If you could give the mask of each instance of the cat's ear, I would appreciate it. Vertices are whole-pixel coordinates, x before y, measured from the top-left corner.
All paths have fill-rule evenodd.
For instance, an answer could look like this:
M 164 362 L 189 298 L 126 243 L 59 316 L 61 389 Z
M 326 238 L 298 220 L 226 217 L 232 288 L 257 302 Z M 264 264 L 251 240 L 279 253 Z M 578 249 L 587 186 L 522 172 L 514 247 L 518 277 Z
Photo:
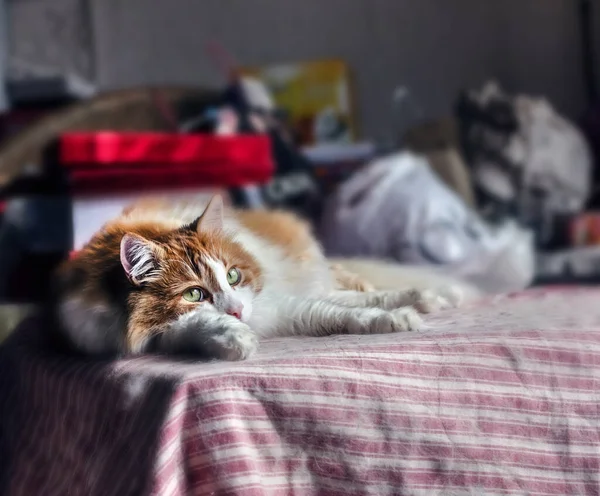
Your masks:
M 121 240 L 120 249 L 120 259 L 124 270 L 129 280 L 134 284 L 139 285 L 155 274 L 159 267 L 159 258 L 160 249 L 156 244 L 137 235 L 131 234 L 125 234 Z
M 214 231 L 220 231 L 223 227 L 223 201 L 221 195 L 214 195 L 211 199 L 205 209 L 204 213 L 196 220 L 196 229 L 198 233 L 204 233 Z

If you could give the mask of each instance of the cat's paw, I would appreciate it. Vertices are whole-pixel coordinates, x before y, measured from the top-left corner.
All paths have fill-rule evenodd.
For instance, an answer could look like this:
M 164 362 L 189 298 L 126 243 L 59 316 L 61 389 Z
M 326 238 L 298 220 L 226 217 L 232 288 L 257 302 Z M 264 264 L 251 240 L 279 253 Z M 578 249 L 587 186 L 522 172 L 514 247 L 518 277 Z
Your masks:
M 422 326 L 423 322 L 416 310 L 410 307 L 406 307 L 391 311 L 385 311 L 378 309 L 365 309 L 352 319 L 349 329 L 350 333 L 357 334 L 379 334 L 401 332 L 419 330 Z
M 350 281 L 348 285 L 350 290 L 367 293 L 375 291 L 375 287 L 369 282 L 363 279 L 357 277 L 357 278 Z
M 336 283 L 338 289 L 355 291 L 360 292 L 371 292 L 375 291 L 374 286 L 369 282 L 363 278 L 347 270 L 338 264 L 334 264 L 329 267 L 334 276 Z
M 460 288 L 456 286 L 446 286 L 441 288 L 419 291 L 415 303 L 413 304 L 415 309 L 421 313 L 427 314 L 446 309 L 459 307 L 463 299 L 463 294 Z
M 244 360 L 251 356 L 258 349 L 258 339 L 255 333 L 251 330 L 249 326 L 241 322 L 237 321 L 229 326 L 225 331 L 218 335 L 212 337 L 213 347 L 218 358 L 223 360 L 234 361 Z
M 399 327 L 399 331 L 413 331 L 420 330 L 423 325 L 423 321 L 420 315 L 414 308 L 410 307 L 396 309 L 390 312 L 394 318 L 396 322 L 396 326 Z

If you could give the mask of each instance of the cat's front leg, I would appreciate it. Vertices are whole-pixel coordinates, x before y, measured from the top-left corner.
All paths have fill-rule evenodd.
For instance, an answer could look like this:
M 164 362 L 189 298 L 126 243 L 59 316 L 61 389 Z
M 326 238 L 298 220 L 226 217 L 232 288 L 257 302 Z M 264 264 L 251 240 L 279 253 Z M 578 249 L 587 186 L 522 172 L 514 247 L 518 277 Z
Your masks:
M 433 289 L 421 290 L 412 289 L 402 290 L 378 291 L 367 293 L 352 291 L 336 291 L 326 297 L 327 301 L 344 306 L 360 308 L 380 308 L 386 310 L 392 310 L 412 306 L 422 313 L 429 313 L 459 306 L 462 299 L 462 295 L 459 288 L 450 286 Z
M 273 335 L 286 335 L 323 336 L 335 334 L 376 334 L 417 330 L 421 328 L 422 321 L 416 310 L 410 307 L 388 311 L 377 308 L 352 308 L 321 300 L 304 300 L 292 298 L 278 304 L 277 328 Z
M 354 308 L 346 320 L 347 332 L 350 334 L 379 334 L 401 332 L 421 330 L 423 321 L 415 309 L 411 307 L 406 307 L 388 311 L 377 308 Z
M 367 281 L 363 278 L 347 270 L 339 264 L 333 264 L 329 267 L 335 282 L 336 288 L 340 290 L 347 290 L 359 292 L 369 292 L 376 291 L 372 284 Z
M 248 325 L 233 316 L 206 309 L 185 314 L 170 324 L 166 330 L 158 336 L 159 340 L 158 350 L 169 353 L 195 354 L 209 359 L 213 358 L 232 361 L 243 360 L 252 355 L 258 347 L 258 338 Z

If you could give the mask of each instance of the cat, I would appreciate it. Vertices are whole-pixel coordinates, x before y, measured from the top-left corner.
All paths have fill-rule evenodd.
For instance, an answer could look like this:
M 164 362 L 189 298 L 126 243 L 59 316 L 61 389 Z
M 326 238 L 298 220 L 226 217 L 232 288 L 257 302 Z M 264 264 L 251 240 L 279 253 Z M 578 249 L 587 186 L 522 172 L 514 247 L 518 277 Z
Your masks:
M 279 336 L 320 336 L 344 333 L 356 334 L 385 333 L 416 330 L 423 326 L 420 314 L 455 305 L 459 299 L 453 291 L 439 292 L 428 290 L 375 291 L 367 281 L 337 264 L 328 261 L 307 224 L 291 214 L 277 211 L 244 211 L 224 208 L 221 197 L 214 196 L 198 217 L 198 205 L 150 200 L 141 201 L 125 210 L 120 217 L 106 224 L 75 257 L 63 264 L 57 272 L 56 297 L 54 307 L 60 331 L 70 344 L 82 353 L 97 354 L 183 353 L 224 360 L 244 360 L 255 352 L 260 338 Z
M 376 290 L 395 291 L 409 288 L 427 293 L 433 288 L 454 288 L 450 291 L 459 295 L 461 303 L 475 301 L 494 294 L 448 271 L 441 267 L 426 265 L 404 264 L 394 260 L 368 258 L 346 258 L 328 257 L 331 266 L 336 267 L 343 271 L 341 277 L 350 285 L 354 284 L 357 291 L 371 291 Z

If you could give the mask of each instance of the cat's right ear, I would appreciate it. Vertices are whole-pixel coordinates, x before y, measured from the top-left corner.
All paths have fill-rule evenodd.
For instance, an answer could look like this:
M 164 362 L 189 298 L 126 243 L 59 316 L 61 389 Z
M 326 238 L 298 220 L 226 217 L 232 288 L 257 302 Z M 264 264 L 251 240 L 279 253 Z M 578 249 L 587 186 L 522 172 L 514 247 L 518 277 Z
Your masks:
M 132 234 L 127 234 L 122 237 L 120 248 L 120 259 L 124 270 L 129 280 L 134 284 L 139 285 L 155 275 L 159 267 L 159 262 L 158 258 L 159 252 L 159 247 L 154 243 L 139 236 Z
M 198 233 L 220 231 L 223 227 L 223 211 L 224 209 L 222 197 L 219 195 L 215 195 L 211 199 L 206 207 L 204 212 L 196 221 L 196 229 Z

